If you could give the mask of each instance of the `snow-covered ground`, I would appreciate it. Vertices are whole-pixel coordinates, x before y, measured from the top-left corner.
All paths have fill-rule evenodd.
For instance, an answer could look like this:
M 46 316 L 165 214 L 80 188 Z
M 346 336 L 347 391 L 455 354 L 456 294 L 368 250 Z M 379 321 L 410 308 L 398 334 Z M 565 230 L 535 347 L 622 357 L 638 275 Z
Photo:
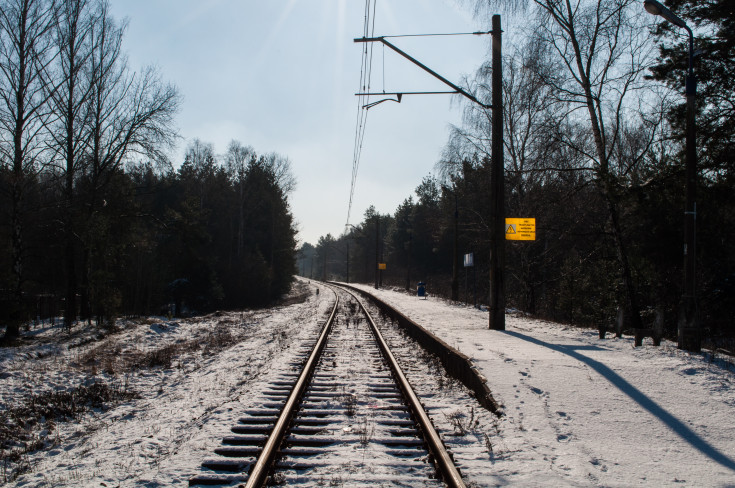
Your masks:
M 67 339 L 59 329 L 46 329 L 36 332 L 37 342 L 18 348 L 0 350 L 0 411 L 23 404 L 24 399 L 45 391 L 64 391 L 97 381 L 136 393 L 140 398 L 92 410 L 72 422 L 43 423 L 36 435 L 45 441 L 46 448 L 22 456 L 31 469 L 7 485 L 30 487 L 132 487 L 187 486 L 189 478 L 200 472 L 202 461 L 210 457 L 245 409 L 259 405 L 259 392 L 271 369 L 283 369 L 296 352 L 292 346 L 315 335 L 331 310 L 332 297 L 327 293 L 313 296 L 313 290 L 301 289 L 310 295 L 304 302 L 256 312 L 218 314 L 206 317 L 171 321 L 164 319 L 128 323 L 123 331 L 83 346 L 74 347 L 80 338 Z M 170 365 L 146 367 L 151 361 L 156 353 L 178 345 L 180 349 L 173 353 Z M 9 474 L 0 465 L 0 486 Z
M 506 331 L 488 330 L 488 312 L 434 298 L 423 300 L 403 292 L 359 286 L 364 290 L 381 298 L 468 356 L 486 377 L 496 400 L 504 406 L 500 427 L 501 445 L 495 448 L 492 477 L 481 481 L 488 485 L 543 486 L 735 486 L 735 369 L 730 361 L 711 357 L 708 353 L 692 354 L 677 349 L 674 343 L 663 341 L 661 347 L 654 347 L 648 338 L 642 347 L 634 348 L 632 337 L 599 339 L 597 330 L 586 330 L 524 317 L 519 314 L 507 315 Z
M 664 341 L 660 348 L 647 343 L 634 349 L 632 338 L 598 340 L 596 330 L 583 330 L 509 314 L 506 331 L 487 330 L 487 313 L 430 297 L 428 300 L 390 290 L 364 288 L 404 311 L 405 314 L 472 358 L 487 379 L 494 396 L 505 407 L 492 436 L 492 456 L 478 456 L 472 477 L 475 486 L 735 486 L 735 368 L 722 359 L 711 360 L 707 354 L 689 354 Z M 135 394 L 79 414 L 74 421 L 46 421 L 29 430 L 45 447 L 23 455 L 21 461 L 31 468 L 7 486 L 135 487 L 186 486 L 188 479 L 200 472 L 201 461 L 213 457 L 214 450 L 246 409 L 259 406 L 271 373 L 290 368 L 289 363 L 298 354 L 296 345 L 315 334 L 330 309 L 333 295 L 324 288 L 318 296 L 313 293 L 314 285 L 301 283 L 297 288 L 312 287 L 305 301 L 261 311 L 218 315 L 173 321 L 158 318 L 126 324 L 123 331 L 100 340 L 84 335 L 66 336 L 56 328 L 34 331 L 35 340 L 18 348 L 0 349 L 0 414 L 25 403 L 32 394 L 77 390 L 81 386 L 101 381 L 118 393 Z M 0 465 L 0 485 L 7 474 Z

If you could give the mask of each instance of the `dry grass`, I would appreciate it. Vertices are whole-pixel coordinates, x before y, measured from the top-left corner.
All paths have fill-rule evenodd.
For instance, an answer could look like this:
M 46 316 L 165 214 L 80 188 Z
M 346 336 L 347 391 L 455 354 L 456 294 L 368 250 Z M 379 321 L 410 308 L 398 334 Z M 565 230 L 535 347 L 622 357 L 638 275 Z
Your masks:
M 0 459 L 3 482 L 10 482 L 29 469 L 30 465 L 27 458 L 28 453 L 58 444 L 60 440 L 54 429 L 57 422 L 77 419 L 82 414 L 93 408 L 109 408 L 119 402 L 139 397 L 136 392 L 128 390 L 127 386 L 98 382 L 87 385 L 82 385 L 70 391 L 53 391 L 31 396 L 21 405 L 9 408 L 0 413 Z
M 186 354 L 194 353 L 201 350 L 203 355 L 213 355 L 238 342 L 240 338 L 237 334 L 233 334 L 230 327 L 224 323 L 220 323 L 203 338 L 195 338 L 181 342 L 169 343 L 152 350 L 128 349 L 124 350 L 120 344 L 106 341 L 83 354 L 79 360 L 79 366 L 94 374 L 101 368 L 106 374 L 123 374 L 131 371 L 158 367 L 169 370 L 173 365 L 176 359 Z
M 293 283 L 291 291 L 278 302 L 278 305 L 282 306 L 286 306 L 303 303 L 313 294 L 308 284 L 298 281 Z
M 31 453 L 58 445 L 61 441 L 56 423 L 77 420 L 85 413 L 94 408 L 108 409 L 123 401 L 139 397 L 136 392 L 129 390 L 126 385 L 99 381 L 64 391 L 51 391 L 32 395 L 17 405 L 0 410 L 0 485 L 10 482 L 31 469 Z M 69 349 L 97 342 L 84 352 L 79 349 L 71 356 L 72 362 L 65 365 L 85 371 L 93 376 L 103 372 L 111 376 L 126 375 L 133 371 L 154 368 L 169 369 L 184 362 L 182 358 L 194 354 L 205 356 L 213 355 L 244 339 L 241 327 L 244 315 L 217 317 L 217 324 L 209 330 L 178 342 L 169 342 L 147 350 L 134 343 L 120 342 L 113 331 L 88 337 L 71 337 Z M 158 320 L 143 321 L 144 325 L 155 325 Z M 44 367 L 62 367 L 61 365 L 51 366 L 43 362 Z
M 357 432 L 359 439 L 360 444 L 363 448 L 367 446 L 371 441 L 374 435 L 375 431 L 375 426 L 371 418 L 370 422 L 367 417 L 363 417 L 359 422 Z
M 451 424 L 454 429 L 454 435 L 460 436 L 464 436 L 473 431 L 479 426 L 479 420 L 475 416 L 474 407 L 471 407 L 469 414 L 464 413 L 460 410 L 456 410 L 450 413 L 445 415 L 446 420 Z

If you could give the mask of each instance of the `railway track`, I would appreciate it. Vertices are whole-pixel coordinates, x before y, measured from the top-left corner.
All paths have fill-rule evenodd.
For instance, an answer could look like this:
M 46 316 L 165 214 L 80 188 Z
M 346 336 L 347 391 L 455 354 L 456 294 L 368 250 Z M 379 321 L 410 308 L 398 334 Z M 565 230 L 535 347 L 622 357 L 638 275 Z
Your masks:
M 334 307 L 315 343 L 305 345 L 292 367 L 301 371 L 285 371 L 271 383 L 260 407 L 248 410 L 215 452 L 218 457 L 204 461 L 202 474 L 190 480 L 190 486 L 243 484 L 248 487 L 271 485 L 332 485 L 444 486 L 461 487 L 465 485 L 458 470 L 371 315 L 358 297 L 348 290 L 329 285 L 335 294 Z

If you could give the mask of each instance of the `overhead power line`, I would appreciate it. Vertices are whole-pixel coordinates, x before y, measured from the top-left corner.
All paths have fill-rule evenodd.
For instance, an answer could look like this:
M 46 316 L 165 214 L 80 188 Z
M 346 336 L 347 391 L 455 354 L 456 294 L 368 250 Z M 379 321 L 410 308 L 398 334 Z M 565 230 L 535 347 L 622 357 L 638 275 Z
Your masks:
M 444 33 L 411 34 L 382 36 L 378 38 L 374 37 L 376 9 L 375 11 L 376 0 L 365 0 L 363 38 L 355 41 L 365 43 L 362 51 L 361 68 L 356 121 L 351 184 L 346 223 L 345 228 L 349 227 L 356 182 L 366 129 L 368 110 L 375 105 L 387 101 L 400 102 L 402 95 L 420 94 L 459 93 L 471 99 L 486 108 L 490 107 L 482 104 L 471 95 L 437 74 L 385 40 L 385 38 L 447 36 L 482 35 L 492 34 L 488 31 Z M 410 60 L 454 89 L 454 92 L 413 92 L 391 93 L 397 96 L 397 100 L 384 98 L 374 102 L 370 102 L 370 96 L 383 95 L 389 95 L 385 90 L 385 46 L 387 46 Z M 373 55 L 373 41 L 379 41 L 383 43 L 383 93 L 370 93 Z
M 352 172 L 350 193 L 347 216 L 345 227 L 349 225 L 359 165 L 366 126 L 368 110 L 363 107 L 370 104 L 369 95 L 362 95 L 358 97 L 357 109 Z M 360 91 L 365 93 L 370 92 L 373 51 L 373 47 L 366 44 L 362 51 L 360 82 Z M 366 37 L 374 35 L 375 25 L 375 10 L 376 0 L 365 0 L 363 35 Z

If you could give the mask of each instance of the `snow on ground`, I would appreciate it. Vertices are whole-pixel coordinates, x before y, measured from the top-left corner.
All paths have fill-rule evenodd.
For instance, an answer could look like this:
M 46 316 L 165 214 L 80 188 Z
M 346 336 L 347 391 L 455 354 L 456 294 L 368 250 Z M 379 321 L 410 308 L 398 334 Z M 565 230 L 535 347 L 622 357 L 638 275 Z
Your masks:
M 494 425 L 492 455 L 464 461 L 464 470 L 476 486 L 735 486 L 735 369 L 730 363 L 680 351 L 671 342 L 634 348 L 632 338 L 598 340 L 597 330 L 584 330 L 510 314 L 506 331 L 487 330 L 488 313 L 437 299 L 421 300 L 405 293 L 364 286 L 467 355 L 486 377 L 496 399 L 503 405 L 504 414 Z M 246 409 L 260 406 L 260 394 L 274 375 L 289 369 L 299 343 L 315 336 L 334 298 L 323 286 L 318 296 L 302 282 L 296 289 L 309 294 L 305 301 L 261 311 L 228 313 L 183 320 L 150 319 L 127 324 L 121 332 L 102 338 L 81 334 L 68 337 L 54 327 L 32 331 L 34 339 L 21 347 L 0 349 L 0 414 L 27 401 L 31 394 L 66 391 L 101 380 L 119 391 L 138 395 L 79 415 L 74 421 L 45 422 L 43 431 L 34 431 L 46 446 L 22 456 L 30 469 L 6 486 L 142 487 L 185 486 L 190 477 L 200 472 L 201 461 L 208 459 Z M 7 474 L 0 465 L 0 485 Z
M 406 315 L 470 357 L 486 378 L 496 400 L 503 405 L 504 414 L 499 424 L 501 445 L 495 447 L 492 475 L 477 481 L 488 486 L 735 486 L 735 369 L 730 361 L 712 358 L 708 353 L 692 354 L 677 349 L 674 343 L 663 341 L 661 347 L 654 347 L 648 338 L 643 347 L 634 348 L 632 337 L 599 340 L 597 331 L 575 328 L 512 314 L 507 316 L 505 331 L 488 330 L 488 312 L 434 298 L 423 300 L 404 292 L 357 285 L 403 311 Z
M 81 347 L 70 347 L 76 340 L 65 340 L 59 329 L 47 329 L 37 332 L 38 340 L 20 348 L 0 349 L 0 411 L 20 404 L 31 395 L 46 390 L 66 390 L 95 381 L 113 382 L 141 397 L 104 409 L 95 409 L 73 422 L 56 422 L 54 433 L 46 438 L 47 448 L 27 454 L 25 459 L 31 468 L 8 486 L 91 487 L 158 486 L 186 486 L 190 477 L 199 473 L 202 461 L 211 456 L 245 409 L 259 404 L 258 392 L 272 368 L 283 370 L 297 351 L 292 346 L 315 336 L 331 307 L 329 294 L 312 295 L 313 290 L 301 290 L 310 294 L 305 302 L 256 312 L 228 313 L 177 321 L 151 320 L 127 325 L 124 331 Z M 150 359 L 156 351 L 168 351 L 177 344 L 181 346 L 167 366 L 144 367 L 140 358 Z M 220 338 L 235 337 L 229 341 L 220 341 L 221 348 L 211 347 L 214 331 Z M 136 369 L 125 368 L 137 357 Z M 7 474 L 0 469 L 0 486 Z M 103 358 L 90 364 L 90 355 Z M 113 351 L 113 357 L 103 355 L 103 351 Z

